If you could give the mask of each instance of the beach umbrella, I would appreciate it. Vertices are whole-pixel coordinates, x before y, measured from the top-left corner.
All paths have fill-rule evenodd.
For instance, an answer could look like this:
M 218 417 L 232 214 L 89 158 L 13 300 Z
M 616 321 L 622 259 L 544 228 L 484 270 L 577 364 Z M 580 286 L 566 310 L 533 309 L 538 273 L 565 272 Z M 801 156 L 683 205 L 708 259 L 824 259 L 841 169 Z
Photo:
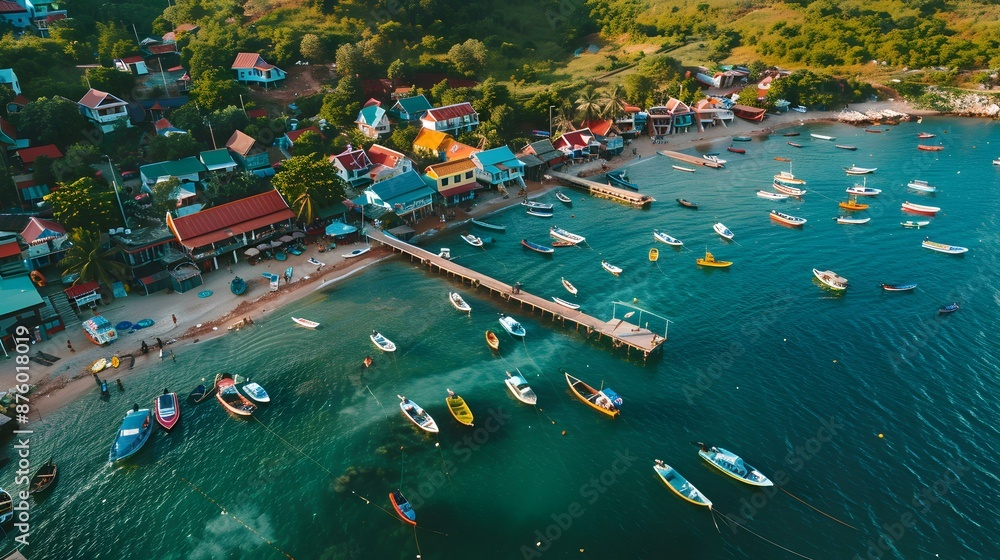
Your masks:
M 259 250 L 258 250 L 254 248 L 250 248 L 246 250 L 244 254 L 249 257 L 251 257 L 259 255 Z
M 306 236 L 304 232 L 298 231 L 296 231 L 292 233 L 292 237 L 296 239 L 300 239 L 305 237 Z
M 279 247 L 283 244 L 282 241 L 276 240 L 272 240 L 270 243 L 270 247 L 275 248 Z
M 256 250 L 257 249 L 261 251 L 266 251 L 270 249 L 271 248 L 270 244 L 266 243 L 263 243 L 256 246 Z
M 288 243 L 293 241 L 293 237 L 289 235 L 284 235 L 279 239 L 281 242 Z

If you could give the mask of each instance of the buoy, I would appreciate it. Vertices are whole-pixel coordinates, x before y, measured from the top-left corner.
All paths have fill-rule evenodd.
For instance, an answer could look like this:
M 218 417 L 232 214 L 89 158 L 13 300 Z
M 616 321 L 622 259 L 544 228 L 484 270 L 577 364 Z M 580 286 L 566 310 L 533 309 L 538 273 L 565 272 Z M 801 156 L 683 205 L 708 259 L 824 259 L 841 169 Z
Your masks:
M 440 445 L 438 441 L 436 444 L 435 442 L 435 447 L 439 447 Z
M 834 358 L 833 363 L 837 363 L 837 360 L 835 359 Z
M 567 433 L 567 431 L 566 430 L 562 430 L 561 435 L 565 436 Z
M 878 434 L 878 438 L 882 439 L 884 438 L 884 434 L 880 433 Z

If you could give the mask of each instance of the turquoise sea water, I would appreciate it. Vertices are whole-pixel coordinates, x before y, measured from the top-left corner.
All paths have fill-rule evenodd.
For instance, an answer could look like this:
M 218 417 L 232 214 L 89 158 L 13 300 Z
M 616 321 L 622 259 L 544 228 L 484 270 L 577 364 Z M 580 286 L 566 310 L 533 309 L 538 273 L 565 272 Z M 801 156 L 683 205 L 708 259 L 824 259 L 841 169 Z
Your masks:
M 176 347 L 177 363 L 154 364 L 105 403 L 96 392 L 34 424 L 33 453 L 55 456 L 63 475 L 52 495 L 31 507 L 30 559 L 266 559 L 415 558 L 419 550 L 425 558 L 795 558 L 724 521 L 670 493 L 650 468 L 657 457 L 672 465 L 715 503 L 715 510 L 787 548 L 813 558 L 1000 558 L 1000 499 L 997 492 L 998 406 L 998 217 L 1000 129 L 988 121 L 939 118 L 900 125 L 881 135 L 834 123 L 801 127 L 803 149 L 790 148 L 781 135 L 742 144 L 747 155 L 726 153 L 726 141 L 700 147 L 730 161 L 724 171 L 674 172 L 664 157 L 631 166 L 630 177 L 658 201 L 646 212 L 574 193 L 572 209 L 557 203 L 553 220 L 525 216 L 519 206 L 486 219 L 509 227 L 506 233 L 475 231 L 496 240 L 484 250 L 468 246 L 454 233 L 427 243 L 428 248 L 450 247 L 461 263 L 542 295 L 574 300 L 592 315 L 609 320 L 613 301 L 632 301 L 672 320 L 662 355 L 644 364 L 549 321 L 459 286 L 474 312 L 462 316 L 447 303 L 447 291 L 459 285 L 400 258 L 277 311 L 257 327 L 201 344 Z M 123 413 L 136 401 L 146 406 L 165 386 L 184 394 L 219 370 L 249 375 L 266 387 L 274 401 L 253 422 L 230 417 L 214 399 L 184 409 L 181 425 L 169 434 L 159 430 L 135 460 L 111 467 L 105 458 Z M 782 493 L 758 492 L 707 467 L 690 441 L 703 441 L 730 449 L 811 504 L 860 530 L 845 528 Z M 852 164 L 879 168 L 867 185 L 882 189 L 862 226 L 836 225 L 837 203 L 854 180 L 841 170 Z M 610 420 L 570 396 L 560 367 L 594 385 L 612 386 L 625 400 L 621 419 Z M 809 181 L 804 200 L 764 201 L 753 194 L 788 166 L 773 157 L 793 157 L 793 172 Z M 559 249 L 552 258 L 525 251 L 517 242 L 523 237 L 546 244 L 550 224 L 588 237 L 588 247 Z M 399 414 L 397 393 L 422 404 L 442 428 L 438 438 L 419 433 Z M 515 402 L 502 383 L 505 369 L 520 368 L 538 395 L 541 412 Z M 943 207 L 926 230 L 902 229 L 904 199 Z M 419 525 L 416 533 L 389 514 L 388 492 L 399 486 L 416 506 Z M 446 387 L 463 394 L 476 415 L 476 428 L 459 427 L 445 408 Z M 834 270 L 852 283 L 843 297 L 821 289 L 810 274 L 813 267 Z M 515 315 L 529 330 L 523 344 L 502 334 L 495 316 L 502 311 Z M 661 244 L 658 264 L 647 259 L 654 227 L 686 242 L 682 251 Z M 935 253 L 919 247 L 923 238 L 971 248 L 963 257 Z M 773 207 L 809 220 L 803 229 L 788 229 L 767 219 Z M 393 357 L 377 353 L 367 335 L 376 327 L 400 347 Z M 706 249 L 735 264 L 728 270 L 704 270 L 693 263 Z M 917 152 L 917 131 L 935 132 L 944 152 Z M 923 179 L 940 188 L 933 198 L 905 189 L 911 179 Z M 483 341 L 486 328 L 501 332 L 501 357 L 493 356 Z M 920 284 L 914 293 L 883 293 L 879 282 Z M 808 136 L 812 131 L 860 148 L 852 153 Z M 293 327 L 293 314 L 323 323 L 316 332 Z M 718 220 L 737 235 L 726 244 L 711 229 Z M 601 269 L 602 258 L 625 269 L 618 279 Z M 697 212 L 675 205 L 676 196 L 702 203 Z M 559 285 L 564 275 L 581 290 L 575 299 Z M 962 310 L 940 317 L 936 309 L 955 301 Z M 360 360 L 373 354 L 376 367 L 365 371 Z M 347 471 L 349 491 L 335 481 Z

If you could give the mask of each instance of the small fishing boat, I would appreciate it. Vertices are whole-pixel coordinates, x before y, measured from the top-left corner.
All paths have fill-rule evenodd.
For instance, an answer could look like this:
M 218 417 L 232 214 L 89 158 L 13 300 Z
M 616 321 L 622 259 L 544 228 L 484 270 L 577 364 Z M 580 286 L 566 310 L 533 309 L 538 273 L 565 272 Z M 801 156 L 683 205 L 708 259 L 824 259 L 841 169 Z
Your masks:
M 924 215 L 933 216 L 942 209 L 937 207 L 912 203 L 905 200 L 900 209 L 905 212 Z
M 343 254 L 343 258 L 355 258 L 360 256 L 370 251 L 371 247 L 366 245 L 366 247 L 354 250 L 344 255 Z
M 654 239 L 665 244 L 678 247 L 683 245 L 683 242 L 669 235 L 658 230 L 654 229 L 653 233 Z
M 416 525 L 416 515 L 415 511 L 399 490 L 390 493 L 389 498 L 394 510 L 403 521 L 411 525 Z
M 471 234 L 463 234 L 465 233 L 459 235 L 465 242 L 472 246 L 477 247 L 483 247 L 483 241 L 481 238 Z
M 550 236 L 573 244 L 577 244 L 586 241 L 586 238 L 577 234 L 574 234 L 564 229 L 557 227 L 550 227 Z
M 521 245 L 526 248 L 539 253 L 546 254 L 550 254 L 554 253 L 554 249 L 551 247 L 549 247 L 526 240 L 527 239 L 521 239 Z
M 713 225 L 714 231 L 721 237 L 727 240 L 732 240 L 735 234 L 730 230 L 723 224 L 723 223 L 719 222 Z
M 171 430 L 180 420 L 181 411 L 179 401 L 176 393 L 168 392 L 165 389 L 163 394 L 154 399 L 154 414 L 157 421 L 165 430 Z
M 847 201 L 843 201 L 838 204 L 839 208 L 849 211 L 859 211 L 864 210 L 869 208 L 869 204 L 859 203 L 857 201 L 856 196 L 850 195 Z
M 969 248 L 958 246 L 953 246 L 935 242 L 925 239 L 922 243 L 922 247 L 928 249 L 939 252 L 950 254 L 959 254 L 966 253 Z
M 572 204 L 572 201 L 570 197 L 559 191 L 556 191 L 555 196 L 559 201 L 564 203 L 567 204 Z
M 791 162 L 791 159 L 784 157 L 778 156 L 774 158 L 775 161 L 786 162 Z
M 957 303 L 953 303 L 939 309 L 939 314 L 944 314 L 951 313 L 959 309 L 959 305 Z
M 245 396 L 254 402 L 260 404 L 264 404 L 269 403 L 271 399 L 265 389 L 261 385 L 256 382 L 247 382 L 239 387 Z
M 878 168 L 865 168 L 854 165 L 850 167 L 843 168 L 848 175 L 861 175 L 874 173 Z
M 206 396 L 206 388 L 204 384 L 200 384 L 188 395 L 188 401 L 194 403 L 198 403 L 202 401 Z
M 658 261 L 659 251 L 658 249 L 654 247 L 649 250 L 648 257 L 651 262 L 656 262 Z
M 364 367 L 368 368 L 372 366 L 373 364 L 373 360 L 371 356 L 366 356 L 363 362 Z
M 598 390 L 577 378 L 564 371 L 565 378 L 571 390 L 577 398 L 596 410 L 613 418 L 617 418 L 620 414 L 620 408 L 622 404 L 622 398 L 615 392 L 608 388 Z
M 656 458 L 654 468 L 655 472 L 671 491 L 686 501 L 696 505 L 711 508 L 713 503 L 669 465 Z
M 535 405 L 537 402 L 537 397 L 524 378 L 520 374 L 519 369 L 517 376 L 508 371 L 505 372 L 507 377 L 505 384 L 513 395 L 521 402 L 530 405 Z
M 795 137 L 800 135 L 800 132 L 787 132 L 782 134 L 785 137 Z
M 638 190 L 638 185 L 630 181 L 625 170 L 617 170 L 607 173 L 606 175 L 609 185 L 611 186 L 633 190 Z
M 878 285 L 885 291 L 911 291 L 917 287 L 917 284 L 913 283 L 909 284 L 890 284 L 882 283 Z
M 814 133 L 810 133 L 810 137 L 821 140 L 831 141 L 836 139 L 837 138 L 831 136 L 818 134 Z
M 761 198 L 772 200 L 783 200 L 788 199 L 790 195 L 782 193 L 774 193 L 767 191 L 761 190 L 757 190 L 756 195 Z
M 401 395 L 396 395 L 401 401 L 400 406 L 402 413 L 413 423 L 418 427 L 423 430 L 430 433 L 438 433 L 439 429 L 436 423 L 433 419 L 427 412 L 414 402 Z
M 562 247 L 571 247 L 576 245 L 576 244 L 562 240 L 555 239 L 551 242 L 551 246 L 555 248 Z
M 864 131 L 867 133 L 877 133 L 879 134 L 883 132 L 881 129 L 865 129 Z
M 919 221 L 907 220 L 909 221 L 900 222 L 900 225 L 905 228 L 911 228 L 920 229 L 921 227 L 925 227 L 929 225 L 931 221 Z
M 384 352 L 394 352 L 396 349 L 396 345 L 376 330 L 372 330 L 370 338 L 375 345 Z
M 474 219 L 472 219 L 471 223 L 479 227 L 496 231 L 506 231 L 506 226 L 492 224 Z
M 526 332 L 525 328 L 516 320 L 512 316 L 501 314 L 498 320 L 502 326 L 510 335 L 523 338 L 525 336 Z
M 921 151 L 930 151 L 934 152 L 938 151 L 942 151 L 945 147 L 938 145 L 928 145 L 918 144 L 917 149 Z
M 230 373 L 223 373 L 217 384 L 218 390 L 216 396 L 221 405 L 228 411 L 240 416 L 249 416 L 256 410 L 256 406 L 239 392 Z
M 704 258 L 700 258 L 696 259 L 696 264 L 700 266 L 723 268 L 730 267 L 733 263 L 730 261 L 718 261 L 710 251 L 706 251 Z
M 550 211 L 545 211 L 534 209 L 529 208 L 526 212 L 526 214 L 532 216 L 545 218 L 549 218 L 553 217 L 553 213 Z
M 838 224 L 863 224 L 868 223 L 871 219 L 870 217 L 860 218 L 856 218 L 848 216 L 839 216 L 835 218 Z
M 109 455 L 109 462 L 115 462 L 126 458 L 138 452 L 148 440 L 152 431 L 153 419 L 150 409 L 140 409 L 134 404 L 132 409 L 126 415 L 111 447 Z
M 728 161 L 719 158 L 718 154 L 703 154 L 703 159 L 716 164 L 720 165 L 724 165 Z
M 1000 158 L 993 160 L 993 165 L 995 165 L 1000 166 Z
M 749 142 L 753 139 L 749 136 L 735 136 L 731 139 L 736 142 Z
M 775 183 L 778 183 L 786 185 L 805 185 L 806 181 L 797 177 L 790 171 L 781 171 L 773 177 Z
M 458 395 L 450 389 L 447 389 L 448 395 L 446 398 L 446 403 L 450 412 L 457 422 L 467 426 L 473 426 L 474 417 L 469 407 L 462 397 Z
M 700 205 L 698 203 L 681 198 L 675 199 L 679 205 L 685 207 L 695 209 L 699 208 Z
M 578 291 L 576 287 L 572 283 L 564 278 L 561 278 L 561 282 L 564 288 L 570 293 L 577 296 Z
M 677 165 L 672 165 L 671 167 L 676 170 L 690 173 L 694 173 L 696 170 L 693 168 L 689 168 Z
M 291 317 L 292 320 L 297 324 L 306 328 L 313 329 L 317 328 L 320 324 L 317 322 L 302 318 Z
M 492 350 L 497 351 L 499 350 L 499 340 L 495 333 L 489 330 L 485 332 L 486 343 Z
M 814 268 L 813 271 L 814 276 L 822 283 L 832 289 L 840 291 L 845 290 L 848 286 L 848 280 L 838 275 L 832 271 L 821 271 Z
M 789 141 L 787 142 L 786 142 L 789 146 L 797 148 L 801 148 L 803 147 L 802 144 L 801 144 L 794 142 Z
M 738 148 L 733 146 L 729 146 L 728 145 L 727 150 L 731 152 L 741 154 L 745 154 L 746 150 L 742 148 Z
M 851 145 L 841 145 L 837 144 L 839 145 L 835 145 L 836 148 L 846 150 L 852 151 L 856 151 L 858 147 Z
M 551 204 L 547 204 L 533 201 L 525 200 L 520 203 L 521 205 L 526 207 L 530 209 L 539 210 L 552 211 L 554 206 Z
M 41 495 L 46 493 L 52 489 L 58 477 L 58 469 L 57 465 L 53 463 L 51 458 L 35 472 L 31 479 L 29 486 L 29 494 L 34 495 Z
M 799 227 L 803 225 L 808 221 L 805 218 L 797 217 L 775 210 L 770 211 L 770 218 L 775 221 L 788 226 Z
M 921 180 L 911 180 L 907 185 L 907 187 L 917 191 L 924 192 L 933 193 L 938 189 L 934 186 L 929 185 L 927 181 Z
M 471 313 L 471 307 L 461 296 L 458 292 L 449 292 L 449 301 L 458 311 L 462 312 Z
M 795 197 L 800 197 L 806 193 L 806 190 L 791 186 L 787 184 L 782 183 L 775 181 L 772 185 L 774 189 L 780 193 Z
M 867 187 L 866 180 L 862 185 L 856 184 L 846 189 L 846 193 L 850 195 L 861 196 L 877 196 L 882 192 L 881 189 Z
M 607 271 L 616 276 L 619 276 L 623 271 L 621 268 L 602 260 L 602 267 Z
M 236 276 L 231 280 L 230 285 L 231 292 L 235 295 L 242 295 L 246 290 L 247 286 L 245 280 L 238 276 Z
M 923 132 L 919 132 L 917 135 L 918 140 L 919 139 L 927 139 L 935 137 L 936 135 L 932 133 Z
M 580 305 L 567 301 L 557 297 L 553 296 L 551 299 L 556 303 L 560 305 L 569 309 L 576 310 L 580 308 Z
M 773 486 L 772 482 L 763 474 L 759 470 L 744 462 L 742 458 L 730 451 L 715 446 L 709 447 L 702 443 L 698 443 L 701 447 L 698 453 L 699 456 L 725 474 L 740 481 L 753 486 L 764 487 Z
M 808 111 L 806 107 L 802 105 L 797 105 L 799 106 L 791 107 L 792 110 L 800 113 L 804 113 Z

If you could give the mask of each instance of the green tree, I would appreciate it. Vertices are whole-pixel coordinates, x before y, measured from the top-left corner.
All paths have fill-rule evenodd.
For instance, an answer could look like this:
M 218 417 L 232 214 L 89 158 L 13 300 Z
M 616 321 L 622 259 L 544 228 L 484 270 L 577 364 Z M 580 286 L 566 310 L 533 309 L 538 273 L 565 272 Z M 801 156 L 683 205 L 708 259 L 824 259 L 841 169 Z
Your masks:
M 235 80 L 231 72 L 220 68 L 210 68 L 202 72 L 200 76 L 194 79 L 194 84 L 189 93 L 189 97 L 204 110 L 215 110 L 224 108 L 231 105 L 237 105 L 240 101 L 240 94 L 247 94 L 247 89 Z
M 113 189 L 107 186 L 99 186 L 92 177 L 84 177 L 47 194 L 44 198 L 53 208 L 53 218 L 68 230 L 77 228 L 104 231 L 113 227 L 123 227 L 122 218 Z
M 650 106 L 653 99 L 653 94 L 656 88 L 656 83 L 652 78 L 638 73 L 623 77 L 622 84 L 625 96 L 630 102 L 642 107 L 646 107 Z
M 136 82 L 135 77 L 131 72 L 123 72 L 115 68 L 103 67 L 91 68 L 87 69 L 86 76 L 81 80 L 89 87 L 110 93 L 121 98 L 126 98 L 131 95 Z
M 386 143 L 389 147 L 398 151 L 407 152 L 411 152 L 413 142 L 422 127 L 414 126 L 395 126 L 392 130 L 391 134 Z
M 404 79 L 408 76 L 408 69 L 403 61 L 398 58 L 389 65 L 387 72 L 387 77 L 394 82 Z
M 212 131 L 215 136 L 217 144 L 221 147 L 236 130 L 242 130 L 248 125 L 250 121 L 243 110 L 236 106 L 231 105 L 213 112 L 208 116 L 208 120 L 212 127 Z
M 358 76 L 366 71 L 366 60 L 363 46 L 357 44 L 345 43 L 338 48 L 335 55 L 336 65 L 338 74 L 343 77 Z
M 203 195 L 206 206 L 216 206 L 265 192 L 270 188 L 263 179 L 251 173 L 240 173 L 230 177 L 212 176 L 204 183 Z
M 156 162 L 178 160 L 187 157 L 197 155 L 202 149 L 200 143 L 189 134 L 173 134 L 169 136 L 155 136 L 149 143 L 146 150 L 146 156 L 148 160 Z
M 122 251 L 121 246 L 106 244 L 103 240 L 100 230 L 96 231 L 79 228 L 70 229 L 68 237 L 71 244 L 64 259 L 59 262 L 65 274 L 79 273 L 79 278 L 73 284 L 79 284 L 94 281 L 109 288 L 113 282 L 127 280 L 129 271 L 128 266 L 122 261 L 117 259 L 117 255 Z
M 625 106 L 626 100 L 624 87 L 620 84 L 615 84 L 608 89 L 603 99 L 604 104 L 602 108 L 601 114 L 607 118 L 616 119 L 621 118 L 625 113 Z
M 601 101 L 601 96 L 595 91 L 588 89 L 582 92 L 576 101 L 576 109 L 582 120 L 585 122 L 596 120 L 600 115 L 602 111 Z
M 303 36 L 299 46 L 300 53 L 304 59 L 311 61 L 319 61 L 324 59 L 326 55 L 325 49 L 319 37 L 311 32 Z
M 153 215 L 164 218 L 168 212 L 175 211 L 178 206 L 179 187 L 181 186 L 181 182 L 175 177 L 170 177 L 169 179 L 158 182 L 152 187 L 152 209 Z
M 84 142 L 75 144 L 68 147 L 64 156 L 51 162 L 51 171 L 55 180 L 62 183 L 71 182 L 83 177 L 92 177 L 96 173 L 92 166 L 101 160 L 101 155 L 97 147 L 92 144 Z M 36 173 L 38 167 L 36 162 Z
M 486 62 L 488 52 L 485 44 L 479 40 L 470 38 L 464 42 L 452 46 L 448 53 L 448 58 L 459 73 L 471 76 L 483 68 Z
M 97 42 L 97 52 L 102 62 L 109 63 L 118 56 L 122 56 L 118 52 L 122 47 L 119 43 L 126 43 L 131 50 L 137 51 L 138 49 L 132 36 L 124 26 L 116 22 L 111 22 L 105 23 L 99 22 L 96 24 Z
M 200 138 L 208 138 L 208 131 L 204 121 L 204 117 L 199 113 L 197 106 L 193 103 L 187 103 L 182 106 L 174 110 L 170 113 L 168 118 L 173 125 L 179 129 L 188 131 Z
M 296 140 L 292 150 L 292 155 L 307 155 L 311 153 L 324 153 L 324 142 L 321 135 L 313 131 L 306 131 Z
M 766 107 L 766 101 L 762 101 L 758 100 L 758 91 L 757 84 L 752 84 L 745 87 L 739 92 L 738 103 L 742 105 L 753 107 L 764 108 Z
M 337 174 L 335 169 L 321 154 L 313 153 L 308 155 L 296 156 L 284 161 L 279 172 L 272 178 L 272 185 L 287 200 L 301 222 L 308 225 L 316 220 L 316 209 L 324 207 L 343 200 L 345 193 L 345 184 Z
M 330 123 L 336 126 L 348 127 L 352 126 L 361 108 L 360 98 L 362 94 L 359 80 L 353 76 L 343 76 L 334 91 L 324 96 L 323 103 L 318 116 L 325 119 Z
M 11 115 L 11 119 L 17 128 L 20 136 L 29 138 L 34 145 L 55 144 L 61 148 L 83 139 L 83 132 L 91 127 L 80 112 L 76 104 L 63 98 L 46 98 L 42 97 L 27 105 L 23 110 Z

